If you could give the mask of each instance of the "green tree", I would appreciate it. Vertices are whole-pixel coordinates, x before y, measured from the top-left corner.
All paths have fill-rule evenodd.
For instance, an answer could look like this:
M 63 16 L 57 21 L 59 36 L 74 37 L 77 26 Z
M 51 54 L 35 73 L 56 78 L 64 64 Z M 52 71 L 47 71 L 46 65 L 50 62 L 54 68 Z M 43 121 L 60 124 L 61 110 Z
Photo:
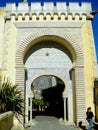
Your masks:
M 23 98 L 21 94 L 21 91 L 19 90 L 17 85 L 13 85 L 8 78 L 6 80 L 5 77 L 3 81 L 0 85 L 0 113 L 2 113 L 8 111 L 13 111 L 16 115 L 17 113 L 23 115 L 23 102 L 24 102 Z

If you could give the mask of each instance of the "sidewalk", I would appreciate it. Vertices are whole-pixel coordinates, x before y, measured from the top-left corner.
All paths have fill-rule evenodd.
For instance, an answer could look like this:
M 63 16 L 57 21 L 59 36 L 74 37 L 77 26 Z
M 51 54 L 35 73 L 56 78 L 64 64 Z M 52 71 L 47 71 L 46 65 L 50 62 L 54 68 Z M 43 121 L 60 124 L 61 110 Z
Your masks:
M 66 124 L 65 124 L 63 120 L 60 120 L 54 117 L 50 116 L 37 116 L 35 119 L 35 120 L 32 126 L 28 128 L 24 129 L 22 125 L 21 124 L 17 124 L 17 122 L 16 120 L 14 127 L 10 130 L 82 130 L 76 126 L 72 126 L 74 125 L 70 126 Z
M 80 129 L 74 126 L 72 126 L 64 125 L 66 124 L 62 121 L 64 120 L 58 120 L 57 118 L 49 116 L 39 116 L 35 118 L 36 122 L 36 125 L 29 128 L 28 130 L 78 130 Z

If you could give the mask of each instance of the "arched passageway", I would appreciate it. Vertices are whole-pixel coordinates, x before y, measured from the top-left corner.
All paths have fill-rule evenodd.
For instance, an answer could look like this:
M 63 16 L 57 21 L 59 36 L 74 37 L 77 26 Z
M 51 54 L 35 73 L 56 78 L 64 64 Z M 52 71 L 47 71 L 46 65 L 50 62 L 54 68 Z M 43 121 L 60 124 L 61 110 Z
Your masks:
M 45 40 L 47 41 L 42 41 L 37 43 L 29 48 L 29 49 L 26 53 L 24 57 L 24 63 L 25 67 L 30 69 L 31 68 L 67 68 L 69 71 L 72 67 L 73 61 L 73 57 L 71 53 L 70 52 L 67 47 L 65 47 L 59 43 L 51 40 Z
M 84 73 L 83 62 L 83 55 L 82 50 L 78 43 L 70 36 L 64 33 L 64 35 L 59 32 L 55 33 L 56 32 L 50 29 L 46 34 L 45 31 L 42 31 L 32 37 L 30 36 L 29 40 L 24 41 L 17 50 L 16 55 L 16 83 L 20 83 L 20 87 L 26 86 L 24 88 L 25 96 L 26 101 L 25 110 L 26 115 L 30 115 L 30 122 L 32 119 L 32 109 L 31 107 L 33 95 L 31 89 L 31 85 L 34 80 L 38 77 L 44 75 L 53 75 L 58 77 L 63 80 L 66 85 L 66 92 L 65 90 L 63 94 L 64 104 L 64 117 L 66 117 L 66 111 L 67 113 L 66 107 L 66 103 L 70 102 L 69 105 L 68 114 L 69 112 L 68 117 L 70 122 L 77 122 L 82 119 L 80 119 L 81 115 L 78 111 L 81 108 L 79 99 L 81 99 L 81 103 L 83 107 L 84 106 L 82 110 L 84 114 L 85 108 L 85 102 L 83 97 L 85 97 L 84 88 L 84 79 L 79 78 L 81 75 L 83 78 Z M 25 119 L 25 123 L 28 123 L 28 119 Z M 21 79 L 19 79 L 19 78 L 19 73 L 21 77 Z M 83 93 L 80 94 L 81 89 Z M 70 71 L 72 75 L 70 77 Z M 30 106 L 27 105 L 30 104 Z M 73 104 L 74 101 L 74 106 Z
M 54 116 L 58 118 L 63 118 L 64 120 L 64 107 L 63 94 L 65 87 L 65 86 L 62 80 L 56 77 L 51 75 L 46 75 L 48 76 L 41 76 L 36 79 L 32 82 L 32 84 L 31 88 L 34 95 L 32 103 L 33 115 L 34 117 L 40 115 Z
M 28 103 L 28 98 L 31 94 L 32 99 L 31 99 L 33 106 L 33 111 L 31 112 L 27 110 L 29 112 L 28 116 L 29 114 L 28 120 L 31 120 L 32 118 L 33 117 L 40 114 L 43 114 L 55 116 L 58 118 L 64 118 L 62 119 L 67 120 L 69 119 L 71 123 L 73 119 L 73 117 L 72 110 L 73 112 L 72 103 L 72 87 L 70 75 L 70 71 L 72 67 L 72 63 L 73 59 L 70 52 L 69 53 L 68 49 L 61 45 L 57 42 L 49 40 L 47 41 L 43 41 L 39 42 L 30 48 L 25 55 L 24 62 L 26 69 L 26 84 L 27 94 L 26 92 L 27 99 L 26 99 Z M 48 81 L 50 79 L 51 81 L 54 79 L 56 83 L 57 81 L 55 80 L 58 80 L 60 84 L 54 83 L 56 84 L 51 86 L 53 87 L 47 87 L 49 84 L 49 82 L 46 83 L 47 79 Z M 42 109 L 40 103 L 44 103 L 44 102 L 47 103 L 47 106 L 45 106 L 45 109 Z M 39 99 L 36 99 L 38 95 L 37 93 L 41 94 L 40 95 L 39 98 L 41 98 L 40 102 Z M 68 113 L 68 105 L 70 109 L 69 114 Z M 34 86 L 33 87 L 34 90 L 31 89 L 30 86 Z M 35 91 L 36 87 L 39 90 Z M 32 113 L 32 117 L 30 117 L 31 114 L 29 113 Z M 65 89 L 65 86 L 67 86 L 67 89 Z M 28 92 L 28 88 L 30 92 L 29 94 Z M 69 101 L 70 101 L 70 105 L 69 106 Z M 52 81 L 51 84 L 53 84 Z M 38 103 L 40 104 L 35 104 Z M 29 84 L 29 88 L 28 86 Z M 42 89 L 41 87 L 42 85 Z

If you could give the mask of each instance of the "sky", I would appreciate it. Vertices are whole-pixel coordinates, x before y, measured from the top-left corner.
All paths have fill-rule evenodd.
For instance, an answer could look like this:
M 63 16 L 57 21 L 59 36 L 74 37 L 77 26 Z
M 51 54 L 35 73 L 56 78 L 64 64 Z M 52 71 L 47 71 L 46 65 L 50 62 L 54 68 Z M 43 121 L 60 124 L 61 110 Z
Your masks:
M 38 2 L 42 2 L 43 4 L 44 1 L 47 2 L 45 1 L 50 2 L 54 2 L 55 4 L 56 1 L 69 2 L 80 2 L 78 3 L 85 2 L 91 2 L 92 4 L 92 10 L 98 10 L 98 0 L 28 0 L 29 4 L 31 4 L 29 3 L 34 1 L 35 3 L 35 1 Z M 92 19 L 92 23 L 94 38 L 96 52 L 97 60 L 98 62 L 98 13 L 96 14 L 95 15 L 93 21 Z M 18 2 L 22 2 L 24 0 L 0 0 L 0 5 L 1 7 L 6 5 L 7 2 L 16 2 L 16 5 L 18 5 Z

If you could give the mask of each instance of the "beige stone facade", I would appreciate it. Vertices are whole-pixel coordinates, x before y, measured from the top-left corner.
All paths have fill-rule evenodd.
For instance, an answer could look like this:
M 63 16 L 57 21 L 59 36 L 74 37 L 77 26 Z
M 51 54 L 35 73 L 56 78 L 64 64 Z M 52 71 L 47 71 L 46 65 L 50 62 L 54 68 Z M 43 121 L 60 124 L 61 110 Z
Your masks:
M 18 84 L 21 91 L 25 100 L 25 112 L 27 116 L 30 110 L 30 119 L 29 121 L 26 115 L 24 124 L 28 124 L 32 123 L 32 102 L 33 94 L 31 90 L 31 85 L 34 80 L 38 77 L 44 75 L 53 75 L 60 78 L 64 82 L 65 86 L 64 92 L 62 93 L 64 101 L 64 118 L 65 122 L 73 123 L 77 123 L 82 120 L 85 123 L 85 118 L 86 107 L 90 106 L 94 109 L 93 95 L 94 81 L 96 77 L 96 66 L 97 64 L 96 59 L 96 55 L 92 29 L 91 21 L 93 17 L 90 13 L 92 9 L 91 8 L 91 3 L 82 3 L 80 7 L 78 3 L 69 3 L 68 7 L 65 2 L 57 2 L 55 7 L 52 2 L 45 2 L 43 6 L 41 6 L 41 3 L 32 3 L 29 7 L 27 2 L 22 2 L 24 3 L 19 3 L 17 7 L 16 7 L 15 3 L 8 3 L 5 8 L 0 8 L 0 23 L 1 27 L 0 32 L 0 68 L 1 66 L 0 75 L 0 80 L 2 80 L 4 76 L 8 76 L 12 82 Z M 66 113 L 66 103 L 65 101 L 67 97 L 69 102 L 68 105 L 69 111 Z M 28 99 L 30 99 L 30 106 L 28 106 Z M 68 115 L 68 119 L 66 122 L 66 114 Z M 47 51 L 49 55 L 47 59 Z

